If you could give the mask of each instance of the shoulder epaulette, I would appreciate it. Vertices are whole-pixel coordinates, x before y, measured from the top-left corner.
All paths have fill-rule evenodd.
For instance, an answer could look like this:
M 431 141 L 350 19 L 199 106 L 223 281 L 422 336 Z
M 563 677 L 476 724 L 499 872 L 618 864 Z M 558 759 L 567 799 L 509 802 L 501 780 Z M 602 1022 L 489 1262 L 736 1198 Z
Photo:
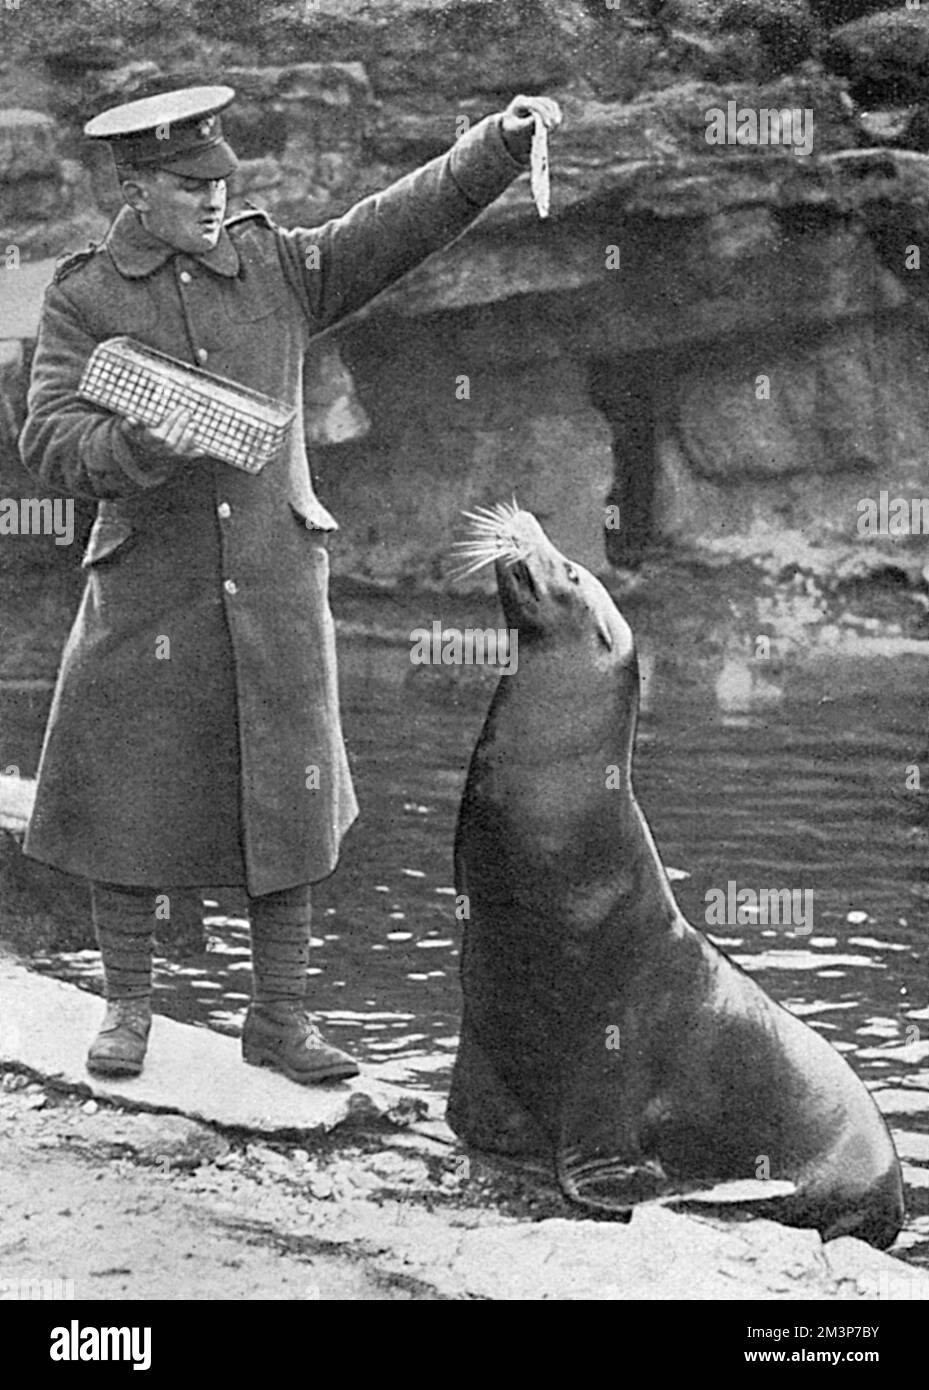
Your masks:
M 226 219 L 225 224 L 227 230 L 250 220 L 258 220 L 270 228 L 274 228 L 275 224 L 267 211 L 257 208 L 245 208 Z
M 94 256 L 99 248 L 96 243 L 91 243 L 86 249 L 67 253 L 58 258 L 53 275 L 53 282 L 58 283 Z

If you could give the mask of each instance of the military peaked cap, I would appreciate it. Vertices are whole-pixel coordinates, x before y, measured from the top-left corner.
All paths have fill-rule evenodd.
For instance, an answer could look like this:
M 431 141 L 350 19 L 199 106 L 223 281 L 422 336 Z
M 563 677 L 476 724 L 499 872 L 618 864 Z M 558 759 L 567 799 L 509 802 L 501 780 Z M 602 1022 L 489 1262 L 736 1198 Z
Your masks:
M 225 178 L 233 172 L 238 162 L 233 150 L 224 140 L 219 113 L 234 99 L 234 90 L 225 86 L 201 86 L 180 89 L 133 101 L 104 111 L 85 125 L 84 134 L 90 138 L 105 140 L 110 146 L 118 170 L 124 167 L 160 168 L 183 176 L 207 179 Z

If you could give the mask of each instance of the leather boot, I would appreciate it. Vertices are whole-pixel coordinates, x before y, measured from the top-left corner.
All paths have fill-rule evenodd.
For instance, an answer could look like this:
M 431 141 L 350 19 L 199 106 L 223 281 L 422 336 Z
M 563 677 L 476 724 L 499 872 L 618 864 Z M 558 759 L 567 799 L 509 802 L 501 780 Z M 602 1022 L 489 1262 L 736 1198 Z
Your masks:
M 251 1065 L 271 1067 L 298 1084 L 309 1084 L 352 1077 L 358 1074 L 359 1067 L 353 1058 L 324 1040 L 315 1021 L 299 1001 L 276 1001 L 251 1004 L 247 1013 L 242 1036 L 242 1052 L 244 1060 Z
M 92 1074 L 113 1077 L 139 1075 L 142 1070 L 152 1018 L 152 1007 L 150 997 L 108 1000 L 104 1021 L 88 1052 L 87 1068 Z

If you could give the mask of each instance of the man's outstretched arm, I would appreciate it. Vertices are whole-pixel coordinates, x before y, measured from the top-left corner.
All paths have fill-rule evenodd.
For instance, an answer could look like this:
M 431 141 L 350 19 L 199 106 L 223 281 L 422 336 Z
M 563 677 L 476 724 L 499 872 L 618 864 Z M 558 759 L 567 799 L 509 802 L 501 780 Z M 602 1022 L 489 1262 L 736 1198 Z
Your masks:
M 458 140 L 449 152 L 354 206 L 348 213 L 317 228 L 279 229 L 281 256 L 315 330 L 323 329 L 360 307 L 436 251 L 449 244 L 527 168 L 536 111 L 551 131 L 562 121 L 559 106 L 551 99 L 516 97 L 504 112 L 484 119 Z

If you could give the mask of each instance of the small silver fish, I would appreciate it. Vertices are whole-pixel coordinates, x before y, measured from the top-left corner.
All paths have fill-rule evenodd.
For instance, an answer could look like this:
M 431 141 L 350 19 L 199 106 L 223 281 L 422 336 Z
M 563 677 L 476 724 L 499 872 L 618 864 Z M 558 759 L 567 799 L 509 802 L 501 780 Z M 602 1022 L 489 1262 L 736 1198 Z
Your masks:
M 534 129 L 531 147 L 530 164 L 530 188 L 541 220 L 549 217 L 550 203 L 550 179 L 548 149 L 548 133 L 541 115 L 534 113 Z

